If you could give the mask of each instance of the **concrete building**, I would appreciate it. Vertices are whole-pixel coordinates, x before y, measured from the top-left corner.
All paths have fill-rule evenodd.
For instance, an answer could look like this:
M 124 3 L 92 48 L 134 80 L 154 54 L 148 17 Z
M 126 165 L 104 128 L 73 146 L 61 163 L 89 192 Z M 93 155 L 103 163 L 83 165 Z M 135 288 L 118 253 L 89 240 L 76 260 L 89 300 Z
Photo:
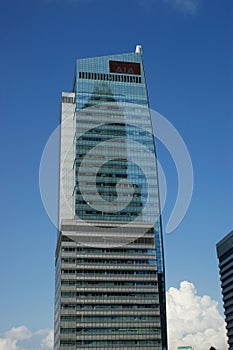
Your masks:
M 232 350 L 233 348 L 233 230 L 228 235 L 223 238 L 217 245 L 217 254 L 219 261 L 219 266 L 221 283 L 223 299 L 224 306 L 225 312 L 225 318 L 227 326 L 227 330 L 229 349 Z
M 114 349 L 167 350 L 167 335 L 163 249 L 156 153 L 141 48 L 137 45 L 136 52 L 77 60 L 73 92 L 62 92 L 61 115 L 60 169 L 59 226 L 56 254 L 55 336 L 54 350 L 99 349 L 109 350 Z

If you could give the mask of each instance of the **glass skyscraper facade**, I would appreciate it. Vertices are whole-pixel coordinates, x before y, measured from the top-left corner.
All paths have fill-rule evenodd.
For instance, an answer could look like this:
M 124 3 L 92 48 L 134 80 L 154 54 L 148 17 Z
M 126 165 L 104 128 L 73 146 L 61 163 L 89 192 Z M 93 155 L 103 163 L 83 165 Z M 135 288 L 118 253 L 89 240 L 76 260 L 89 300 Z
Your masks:
M 137 47 L 136 52 L 77 60 L 73 92 L 62 93 L 61 117 L 60 170 L 59 229 L 56 254 L 55 340 L 54 349 L 110 349 L 162 349 L 167 349 L 166 312 L 163 251 L 156 154 L 141 49 Z

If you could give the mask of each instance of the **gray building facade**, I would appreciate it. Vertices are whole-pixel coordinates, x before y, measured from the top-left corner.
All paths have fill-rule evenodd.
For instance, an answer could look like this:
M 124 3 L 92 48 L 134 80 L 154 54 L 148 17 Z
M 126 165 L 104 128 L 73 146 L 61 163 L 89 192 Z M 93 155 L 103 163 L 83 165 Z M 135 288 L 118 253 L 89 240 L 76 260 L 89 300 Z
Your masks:
M 231 350 L 233 349 L 233 230 L 228 235 L 224 237 L 221 241 L 217 243 L 216 248 L 217 246 L 217 254 L 219 261 L 219 265 L 221 284 L 225 314 L 225 318 L 227 326 L 227 332 L 229 348 Z

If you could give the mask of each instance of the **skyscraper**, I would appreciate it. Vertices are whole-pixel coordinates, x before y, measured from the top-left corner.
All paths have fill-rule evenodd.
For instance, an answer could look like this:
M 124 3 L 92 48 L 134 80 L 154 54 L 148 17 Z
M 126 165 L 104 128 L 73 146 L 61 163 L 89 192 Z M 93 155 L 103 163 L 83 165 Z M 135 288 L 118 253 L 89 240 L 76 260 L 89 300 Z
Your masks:
M 62 92 L 61 117 L 59 214 L 59 230 L 56 253 L 55 338 L 54 350 L 63 349 L 114 349 L 167 350 L 167 340 L 164 265 L 159 194 L 156 153 L 155 148 L 141 48 L 137 45 L 136 52 L 77 60 L 73 92 Z
M 219 266 L 221 283 L 223 299 L 224 306 L 225 312 L 225 318 L 227 326 L 227 330 L 229 349 L 232 350 L 233 348 L 233 230 L 228 235 L 224 237 L 221 241 L 217 243 L 217 254 L 219 261 Z

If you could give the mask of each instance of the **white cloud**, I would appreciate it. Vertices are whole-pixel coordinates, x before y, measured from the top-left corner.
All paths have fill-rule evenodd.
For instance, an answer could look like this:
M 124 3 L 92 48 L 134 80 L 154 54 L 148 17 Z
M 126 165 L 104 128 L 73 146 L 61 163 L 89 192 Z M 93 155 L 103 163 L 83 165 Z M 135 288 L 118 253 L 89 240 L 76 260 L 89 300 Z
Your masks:
M 42 329 L 32 333 L 27 327 L 23 326 L 18 327 L 14 327 L 4 333 L 0 337 L 0 350 L 31 350 L 31 344 L 35 344 L 33 348 L 45 349 L 53 349 L 53 331 L 49 329 Z M 26 344 L 30 342 L 30 344 Z
M 14 327 L 12 328 L 8 331 L 3 334 L 0 339 L 0 350 L 17 350 L 19 349 L 17 345 L 18 341 L 22 341 L 31 338 L 32 335 L 30 331 L 25 326 L 22 326 L 18 327 Z
M 23 340 L 31 338 L 32 334 L 27 327 L 23 326 L 19 326 L 21 327 L 14 327 L 12 328 L 8 331 L 4 333 L 5 338 L 6 338 L 18 341 L 21 340 Z
M 197 12 L 200 2 L 200 0 L 164 0 L 164 2 L 166 2 L 171 5 L 178 10 L 183 12 L 187 14 L 194 14 Z
M 218 311 L 218 303 L 210 298 L 209 296 L 198 296 L 195 287 L 191 282 L 183 281 L 180 285 L 180 289 L 170 288 L 167 294 L 167 315 L 169 339 L 169 350 L 175 350 L 178 346 L 191 345 L 194 349 L 203 350 L 209 349 L 211 345 L 221 350 L 227 350 L 227 345 L 225 323 L 223 318 Z
M 15 342 L 15 340 L 0 338 L 0 350 L 17 350 L 16 340 Z
M 172 7 L 178 11 L 183 13 L 185 14 L 192 15 L 196 14 L 201 2 L 201 0 L 137 0 L 138 2 L 138 4 L 147 9 L 150 9 L 153 4 L 159 1 L 164 3 Z
M 51 330 L 49 330 L 49 333 L 43 338 L 41 342 L 42 348 L 51 349 L 53 348 L 53 331 Z

